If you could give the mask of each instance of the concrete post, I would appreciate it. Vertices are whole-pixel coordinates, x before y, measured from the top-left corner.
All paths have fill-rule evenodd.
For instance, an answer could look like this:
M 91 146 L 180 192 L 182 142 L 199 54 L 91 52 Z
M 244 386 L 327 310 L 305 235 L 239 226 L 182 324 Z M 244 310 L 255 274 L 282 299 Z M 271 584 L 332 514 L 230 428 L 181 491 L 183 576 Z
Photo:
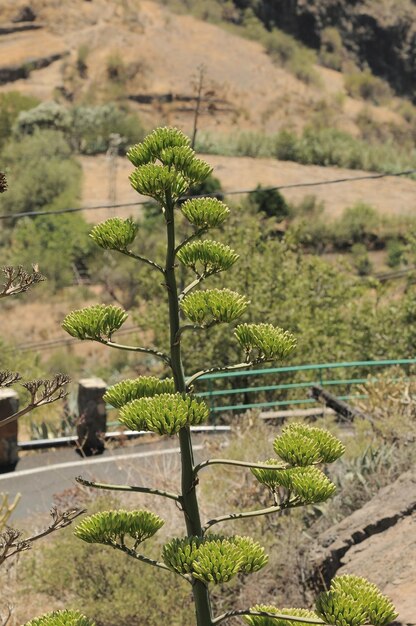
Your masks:
M 17 445 L 18 437 L 18 420 L 14 421 L 2 427 L 1 421 L 17 412 L 19 407 L 19 401 L 18 394 L 13 390 L 9 388 L 2 388 L 0 391 L 0 473 L 10 472 L 14 470 L 18 462 L 18 449 Z
M 79 441 L 79 453 L 88 456 L 100 454 L 104 453 L 104 435 L 106 431 L 107 414 L 105 404 L 103 397 L 107 387 L 106 383 L 101 378 L 89 378 L 79 380 L 78 395 L 78 412 L 79 416 L 77 426 L 77 433 Z

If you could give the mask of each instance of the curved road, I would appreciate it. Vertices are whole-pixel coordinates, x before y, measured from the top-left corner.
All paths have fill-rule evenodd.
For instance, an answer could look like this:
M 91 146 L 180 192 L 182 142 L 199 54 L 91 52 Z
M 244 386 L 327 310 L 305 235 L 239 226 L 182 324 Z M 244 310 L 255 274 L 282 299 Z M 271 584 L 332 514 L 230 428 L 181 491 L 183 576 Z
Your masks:
M 15 472 L 0 475 L 0 492 L 7 492 L 11 500 L 18 492 L 22 495 L 17 507 L 12 516 L 13 521 L 48 512 L 54 502 L 54 497 L 75 486 L 75 477 L 80 475 L 89 480 L 122 484 L 136 484 L 156 487 L 160 486 L 160 476 L 165 475 L 169 479 L 178 471 L 180 458 L 177 440 L 158 440 L 150 443 L 139 442 L 132 446 L 106 450 L 103 455 L 84 459 L 80 458 L 72 447 L 61 450 L 38 452 L 22 457 Z M 201 457 L 202 446 L 203 436 L 194 436 L 196 457 Z

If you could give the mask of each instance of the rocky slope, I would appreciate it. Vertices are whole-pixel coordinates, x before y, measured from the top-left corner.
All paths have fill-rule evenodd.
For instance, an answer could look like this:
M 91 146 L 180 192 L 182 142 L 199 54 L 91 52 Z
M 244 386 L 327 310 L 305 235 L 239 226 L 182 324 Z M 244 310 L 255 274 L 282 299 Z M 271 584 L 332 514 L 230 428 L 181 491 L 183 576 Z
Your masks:
M 380 490 L 378 494 L 363 507 L 325 532 L 319 539 L 315 565 L 315 579 L 319 588 L 328 583 L 334 575 L 351 574 L 364 576 L 379 586 L 393 601 L 399 614 L 397 621 L 402 624 L 411 625 L 416 624 L 416 494 L 416 470 L 410 470 L 401 476 L 392 484 Z
M 373 72 L 386 78 L 397 91 L 416 97 L 415 83 L 416 67 L 416 3 L 412 0 L 352 0 L 347 2 L 343 0 L 265 0 L 255 3 L 244 0 L 234 0 L 236 5 L 242 7 L 252 4 L 260 18 L 268 24 L 272 23 L 296 36 L 310 46 L 319 48 L 323 30 L 327 27 L 336 27 L 340 33 L 345 47 L 353 58 L 363 67 L 367 63 Z

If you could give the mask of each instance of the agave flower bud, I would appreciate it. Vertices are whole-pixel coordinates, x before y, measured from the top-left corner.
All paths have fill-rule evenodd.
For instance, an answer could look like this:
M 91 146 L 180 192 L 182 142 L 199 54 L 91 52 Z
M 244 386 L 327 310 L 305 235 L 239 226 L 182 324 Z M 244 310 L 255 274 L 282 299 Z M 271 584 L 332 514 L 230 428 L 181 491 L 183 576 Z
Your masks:
M 196 578 L 206 583 L 225 583 L 238 573 L 249 573 L 258 571 L 267 564 L 268 558 L 261 546 L 250 537 L 231 536 L 227 537 L 216 535 L 208 535 L 204 537 L 174 538 L 163 547 L 162 556 L 164 563 L 173 570 L 181 574 L 190 573 Z
M 136 379 L 127 379 L 109 387 L 103 397 L 104 401 L 115 408 L 120 408 L 134 400 L 144 397 L 150 397 L 165 393 L 174 393 L 175 389 L 173 378 L 169 378 L 161 380 L 152 376 L 141 376 Z
M 72 336 L 84 340 L 96 340 L 111 339 L 111 335 L 120 328 L 128 316 L 126 312 L 118 306 L 110 305 L 94 305 L 86 308 L 73 311 L 66 316 L 62 324 L 63 329 Z
M 332 462 L 339 458 L 344 453 L 345 449 L 344 445 L 328 431 L 300 423 L 293 423 L 283 428 L 282 434 L 274 442 L 274 450 L 283 460 L 292 465 L 306 466 L 316 463 L 325 463 Z
M 134 240 L 138 230 L 138 225 L 134 223 L 132 219 L 129 218 L 125 220 L 115 217 L 116 218 L 111 218 L 95 226 L 90 233 L 90 236 L 101 248 L 121 251 L 125 251 Z
M 230 247 L 215 241 L 207 240 L 202 241 L 192 242 L 185 245 L 178 251 L 177 256 L 181 263 L 190 268 L 198 275 L 202 275 L 207 276 L 228 270 L 238 259 L 239 255 L 234 252 Z
M 161 153 L 160 160 L 164 165 L 171 168 L 173 167 L 182 174 L 182 175 L 187 181 L 189 186 L 202 183 L 209 175 L 212 171 L 212 167 L 202 160 L 197 158 L 194 151 L 188 146 L 177 146 L 164 149 Z
M 122 510 L 112 511 L 101 512 L 85 518 L 76 526 L 74 533 L 77 537 L 88 543 L 99 543 L 111 545 L 115 543 L 123 543 L 126 536 L 131 537 L 136 544 L 141 543 L 152 536 L 163 526 L 164 522 L 160 517 L 149 511 L 145 510 L 130 511 Z
M 292 497 L 296 497 L 296 504 L 302 504 L 306 505 L 325 501 L 334 494 L 336 487 L 317 467 L 296 467 L 285 469 L 285 464 L 280 470 L 253 468 L 250 469 L 259 482 L 267 486 L 271 491 L 275 491 L 280 487 L 285 488 Z M 278 465 L 279 461 L 271 459 L 264 463 Z
M 181 574 L 193 573 L 193 563 L 197 557 L 199 548 L 205 539 L 200 537 L 192 536 L 194 537 L 175 538 L 163 546 L 162 553 L 162 561 L 171 569 Z
M 257 542 L 248 536 L 240 537 L 242 536 L 235 536 L 231 539 L 241 552 L 241 557 L 242 561 L 240 569 L 243 573 L 247 573 L 256 572 L 263 568 L 268 562 L 268 556 L 265 552 L 264 548 Z
M 374 626 L 384 626 L 392 621 L 397 617 L 397 613 L 389 598 L 381 593 L 377 586 L 362 578 L 351 574 L 333 578 L 329 591 L 321 593 L 316 600 L 317 613 L 329 624 L 336 626 L 359 626 L 370 623 Z
M 127 152 L 127 156 L 134 166 L 139 167 L 149 163 L 153 163 L 157 160 L 161 160 L 163 152 L 167 149 L 177 147 L 188 147 L 190 143 L 189 138 L 177 128 L 165 127 L 156 129 L 145 138 L 142 142 L 131 147 Z
M 83 615 L 78 611 L 74 610 L 58 610 L 60 611 L 55 611 L 45 614 L 26 623 L 25 626 L 95 626 L 95 622 L 94 622 Z
M 336 489 L 335 485 L 327 478 L 323 472 L 316 467 L 296 467 L 278 472 L 282 484 L 291 495 L 296 497 L 297 504 L 301 504 L 305 505 L 323 502 L 329 499 L 335 493 Z
M 217 227 L 221 225 L 229 215 L 229 208 L 222 202 L 215 198 L 199 198 L 188 200 L 184 203 L 180 207 L 183 214 L 190 223 L 193 224 L 196 229 L 207 229 Z
M 161 435 L 172 435 L 178 433 L 180 429 L 188 425 L 195 425 L 199 424 L 207 419 L 209 415 L 209 410 L 206 404 L 189 396 L 184 396 L 179 393 L 170 394 L 168 393 L 164 393 L 151 397 L 143 397 L 133 401 L 123 407 L 120 412 L 120 422 L 132 429 L 137 430 L 147 430 L 155 432 Z
M 243 559 L 240 548 L 233 542 L 226 539 L 207 540 L 199 547 L 197 557 L 193 563 L 193 570 L 192 575 L 206 584 L 211 583 L 218 584 L 227 582 L 239 572 L 243 563 Z
M 181 303 L 181 307 L 186 316 L 195 324 L 204 325 L 212 323 L 219 323 L 223 322 L 228 323 L 233 321 L 242 315 L 245 311 L 249 303 L 246 297 L 228 289 L 213 289 L 211 290 L 197 291 L 186 296 Z
M 247 357 L 254 360 L 258 359 L 265 360 L 281 360 L 285 358 L 292 352 L 296 345 L 296 339 L 291 333 L 273 325 L 264 323 L 262 324 L 241 324 L 237 326 L 234 333 L 238 341 L 244 350 Z
M 287 467 L 286 463 L 276 459 L 269 459 L 265 461 L 261 461 L 261 463 L 267 465 L 280 466 L 280 469 L 251 468 L 250 469 L 252 473 L 258 481 L 266 486 L 273 491 L 282 485 L 282 481 L 279 477 L 280 472 Z
M 153 198 L 164 205 L 166 201 L 166 194 L 169 193 L 174 201 L 185 194 L 189 186 L 187 180 L 183 177 L 181 173 L 173 169 L 170 169 L 166 166 L 149 163 L 140 167 L 133 171 L 129 178 L 133 188 L 139 193 Z

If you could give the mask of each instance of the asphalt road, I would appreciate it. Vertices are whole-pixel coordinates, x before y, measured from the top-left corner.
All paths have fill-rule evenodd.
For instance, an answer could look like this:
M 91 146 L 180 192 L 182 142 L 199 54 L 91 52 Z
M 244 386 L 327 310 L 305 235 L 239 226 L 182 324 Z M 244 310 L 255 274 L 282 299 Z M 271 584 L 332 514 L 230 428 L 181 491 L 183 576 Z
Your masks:
M 105 451 L 103 455 L 81 459 L 71 447 L 59 450 L 37 452 L 22 457 L 15 471 L 7 474 L 0 474 L 0 492 L 6 492 L 12 500 L 17 493 L 21 493 L 21 499 L 11 519 L 14 523 L 29 516 L 46 514 L 54 503 L 54 497 L 76 486 L 75 477 L 82 475 L 85 479 L 116 484 L 133 484 L 159 487 L 158 480 L 161 475 L 173 477 L 179 469 L 180 457 L 177 438 L 173 439 L 158 440 L 147 443 L 139 441 L 133 445 Z M 203 457 L 203 436 L 193 436 L 195 456 L 200 461 Z

